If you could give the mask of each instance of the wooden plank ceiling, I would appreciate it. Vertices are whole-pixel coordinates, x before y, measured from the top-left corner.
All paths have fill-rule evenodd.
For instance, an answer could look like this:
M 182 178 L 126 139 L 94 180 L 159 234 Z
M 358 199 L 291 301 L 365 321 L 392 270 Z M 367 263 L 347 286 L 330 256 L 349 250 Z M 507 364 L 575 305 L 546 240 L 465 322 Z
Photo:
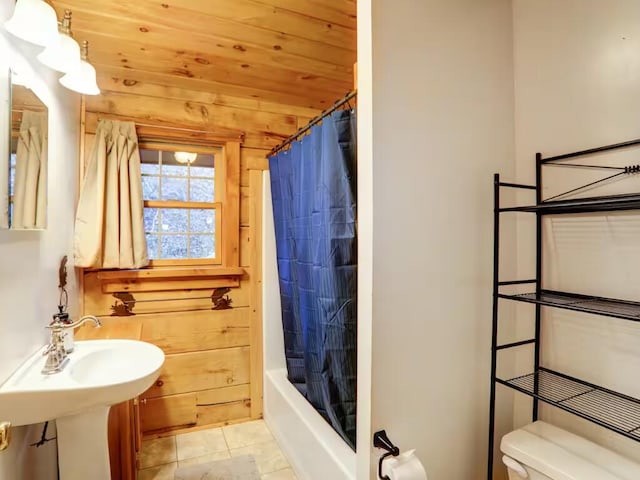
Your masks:
M 353 88 L 353 65 L 356 60 L 356 0 L 131 0 L 53 0 L 60 18 L 65 8 L 73 11 L 72 30 L 77 41 L 90 40 L 90 62 L 97 68 L 99 84 L 104 87 L 118 83 L 129 86 L 139 83 L 166 86 L 314 108 L 325 108 Z

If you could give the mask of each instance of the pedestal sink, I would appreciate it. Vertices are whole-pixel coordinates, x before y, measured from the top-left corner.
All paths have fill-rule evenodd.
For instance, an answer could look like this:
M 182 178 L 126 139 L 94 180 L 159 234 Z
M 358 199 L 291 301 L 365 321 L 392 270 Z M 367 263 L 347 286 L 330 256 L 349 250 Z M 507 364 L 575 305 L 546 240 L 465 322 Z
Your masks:
M 0 388 L 0 417 L 16 426 L 31 424 L 55 419 L 57 426 L 59 466 L 61 480 L 110 480 L 110 470 L 107 437 L 107 420 L 110 406 L 133 398 L 148 389 L 157 378 L 164 361 L 164 352 L 150 343 L 130 340 L 93 340 L 76 342 L 74 351 L 69 355 L 69 362 L 61 372 L 50 375 L 40 373 L 46 361 L 41 350 L 28 359 Z

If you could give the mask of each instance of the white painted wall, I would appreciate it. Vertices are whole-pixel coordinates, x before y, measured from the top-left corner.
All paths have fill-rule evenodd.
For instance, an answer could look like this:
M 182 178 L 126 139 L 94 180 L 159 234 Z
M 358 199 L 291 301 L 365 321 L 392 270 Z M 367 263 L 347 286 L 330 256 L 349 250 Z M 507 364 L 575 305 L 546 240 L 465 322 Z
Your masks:
M 633 139 L 640 136 L 640 2 L 633 0 L 588 1 L 579 0 L 514 0 L 514 34 L 517 178 L 526 183 L 534 180 L 534 154 L 539 151 L 548 156 Z M 638 300 L 640 292 L 640 214 L 629 213 L 614 215 L 590 215 L 557 218 L 545 224 L 545 282 L 548 287 L 561 290 Z M 631 322 L 549 310 L 543 321 L 543 362 L 549 366 L 640 398 L 638 375 L 640 368 L 640 326 Z M 553 409 L 543 409 L 543 418 L 609 446 L 640 460 L 640 445 Z M 549 169 L 545 179 L 548 194 L 577 185 L 588 177 L 566 169 Z M 534 250 L 531 223 L 521 221 L 518 228 L 518 246 L 521 252 Z M 594 161 L 609 161 L 624 165 L 638 163 L 640 148 L 617 155 L 598 158 Z M 608 192 L 639 190 L 638 177 L 608 187 Z M 520 255 L 519 271 L 522 277 L 532 273 L 533 256 Z M 525 402 L 517 401 L 516 424 L 528 422 L 529 411 Z M 519 315 L 525 320 L 531 318 L 531 311 Z
M 357 73 L 358 106 L 357 115 L 358 196 L 357 200 L 358 212 L 358 332 L 357 387 L 356 478 L 362 480 L 369 478 L 370 474 L 372 429 L 371 424 L 372 371 L 373 261 L 373 120 L 372 17 L 371 0 L 358 0 L 357 5 L 357 44 L 358 48 Z
M 384 427 L 401 449 L 416 448 L 431 480 L 472 480 L 485 476 L 489 384 L 492 266 L 493 172 L 514 175 L 513 69 L 512 52 L 512 8 L 509 0 L 372 1 L 372 45 L 367 47 L 367 32 L 360 31 L 360 52 L 359 107 L 361 117 L 359 143 L 372 141 L 372 152 L 362 145 L 359 150 L 360 320 L 360 360 L 371 361 L 371 387 L 359 369 L 360 396 L 371 390 L 370 403 L 361 397 L 359 423 L 368 405 L 371 410 L 371 426 L 359 424 L 358 456 L 369 457 L 372 432 Z M 360 461 L 359 478 L 376 478 L 374 471 L 380 451 L 370 453 L 368 477 Z M 511 426 L 511 410 L 508 404 L 499 418 L 502 430 Z M 372 334 L 371 351 L 363 351 L 363 337 L 370 328 Z M 372 111 L 372 130 L 362 118 Z M 366 56 L 372 55 L 372 78 L 369 74 Z M 367 6 L 359 6 L 359 14 L 366 12 Z M 363 273 L 373 278 L 363 281 Z
M 60 258 L 67 253 L 71 259 L 74 206 L 76 196 L 79 135 L 79 96 L 69 92 L 58 84 L 56 75 L 36 63 L 35 55 L 38 51 L 13 38 L 3 30 L 0 34 L 0 69 L 8 68 L 9 57 L 14 54 L 25 58 L 32 67 L 37 79 L 32 88 L 49 107 L 49 169 L 48 228 L 41 232 L 24 232 L 0 230 L 0 382 L 4 381 L 27 357 L 48 341 L 46 327 L 58 305 L 57 271 Z M 15 429 L 12 445 L 6 452 L 0 452 L 0 479 L 23 480 L 57 479 L 55 442 L 50 442 L 44 447 L 37 449 L 27 446 L 40 438 L 41 426 Z M 73 267 L 69 266 L 71 313 L 76 316 L 76 291 Z M 10 16 L 13 4 L 12 0 L 0 0 L 0 23 Z

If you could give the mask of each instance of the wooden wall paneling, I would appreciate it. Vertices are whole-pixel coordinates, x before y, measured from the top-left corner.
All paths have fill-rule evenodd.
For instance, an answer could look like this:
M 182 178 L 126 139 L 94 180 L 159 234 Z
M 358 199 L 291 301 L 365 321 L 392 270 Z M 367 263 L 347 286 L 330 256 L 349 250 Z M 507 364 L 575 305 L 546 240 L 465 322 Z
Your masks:
M 250 196 L 249 187 L 244 187 L 240 186 L 240 227 L 244 227 L 249 226 L 249 209 L 250 204 L 249 199 Z
M 102 291 L 109 294 L 117 292 L 144 292 L 163 291 L 168 292 L 178 290 L 212 289 L 226 287 L 239 287 L 239 281 L 237 277 L 223 278 L 216 278 L 196 280 L 152 280 L 148 279 L 140 280 L 123 280 L 119 282 L 106 282 L 102 284 Z
M 205 425 L 227 424 L 234 420 L 245 419 L 249 420 L 251 417 L 251 402 L 248 398 L 240 401 L 214 405 L 198 406 L 198 421 Z
M 269 163 L 266 157 L 269 152 L 267 149 L 243 148 L 241 150 L 241 178 L 240 183 L 241 187 L 249 187 L 249 174 L 250 170 L 269 170 Z
M 218 93 L 214 90 L 208 91 L 201 91 L 158 84 L 150 82 L 128 80 L 122 77 L 110 75 L 104 72 L 97 71 L 98 82 L 103 90 L 117 93 L 147 97 L 167 98 L 177 100 L 210 104 L 246 110 L 298 116 L 312 118 L 320 113 L 320 109 L 287 104 L 285 102 L 279 103 L 262 100 L 252 97 L 243 97 Z
M 146 313 L 179 312 L 189 310 L 212 309 L 212 304 L 210 297 L 213 289 L 190 290 L 186 289 L 170 291 L 135 292 L 135 300 L 146 300 L 142 302 L 137 302 L 133 311 L 138 315 Z M 115 304 L 116 300 L 111 293 L 102 293 L 102 282 L 97 279 L 97 272 L 85 273 L 85 287 L 84 291 L 85 313 L 100 316 L 110 316 L 112 312 L 111 306 Z M 232 308 L 248 307 L 250 300 L 250 288 L 249 279 L 250 271 L 240 279 L 240 287 L 231 289 L 227 294 L 232 301 Z M 197 297 L 203 299 L 192 300 Z
M 251 263 L 252 259 L 252 250 L 253 246 L 251 240 L 252 229 L 248 226 L 240 228 L 240 265 L 245 267 L 249 267 Z
M 251 391 L 249 384 L 240 385 L 199 392 L 197 400 L 198 416 L 198 423 L 205 425 L 211 424 L 220 425 L 232 423 L 242 419 L 250 419 Z
M 98 271 L 97 279 L 107 282 L 124 280 L 122 279 L 136 280 L 149 279 L 147 280 L 179 279 L 188 280 L 197 278 L 198 279 L 235 278 L 244 274 L 244 269 L 237 267 L 225 267 L 211 266 L 211 264 L 200 264 L 198 265 L 188 265 L 158 268 L 148 268 L 129 270 L 116 270 Z
M 222 258 L 224 266 L 238 266 L 240 250 L 239 246 L 240 200 L 240 144 L 236 142 L 228 142 L 224 148 L 226 160 L 226 177 L 223 224 L 223 230 L 225 233 L 222 245 Z
M 150 122 L 157 121 L 205 128 L 209 126 L 213 128 L 218 127 L 241 130 L 247 132 L 276 132 L 283 135 L 291 135 L 297 130 L 297 121 L 295 116 L 265 112 L 259 112 L 196 102 L 154 97 L 142 97 L 112 92 L 105 92 L 98 96 L 93 96 L 87 99 L 87 107 L 88 111 L 141 119 Z
M 250 399 L 250 384 L 243 384 L 241 385 L 237 385 L 198 392 L 197 395 L 198 396 L 197 403 L 198 406 L 208 406 L 216 404 L 221 404 Z
M 106 119 L 132 122 L 136 124 L 136 129 L 143 148 L 161 149 L 167 142 L 186 143 L 193 146 L 193 150 L 199 153 L 212 153 L 221 148 L 216 145 L 221 145 L 228 141 L 242 141 L 244 133 L 238 130 L 216 126 L 207 126 L 206 130 L 200 127 L 177 125 L 165 120 L 155 120 L 153 124 L 145 123 L 145 119 L 108 113 L 86 112 L 86 126 L 88 134 L 94 135 L 96 131 L 99 120 Z
M 244 384 L 203 391 L 148 399 L 141 402 L 141 408 L 143 421 L 142 430 L 147 436 L 163 432 L 191 427 L 196 427 L 227 424 L 250 418 L 250 384 Z
M 299 130 L 307 126 L 315 117 L 307 117 L 297 116 L 297 124 L 298 130 Z
M 279 144 L 291 134 L 289 133 L 280 133 L 268 131 L 247 131 L 241 148 L 264 149 L 268 151 L 275 146 Z M 116 115 L 109 113 L 87 112 L 87 129 L 93 128 L 94 133 L 99 118 L 104 117 L 118 117 L 123 120 L 128 120 L 136 122 L 152 122 L 162 124 L 171 123 L 168 119 L 157 119 L 150 120 L 143 118 L 128 117 L 120 115 Z M 208 128 L 214 126 L 188 125 L 184 126 L 198 128 Z M 247 111 L 250 113 L 253 111 Z
M 197 424 L 197 393 L 188 393 L 186 394 L 175 395 L 156 398 L 144 399 L 140 401 L 141 430 L 145 433 L 151 431 L 173 428 L 192 426 Z
M 139 317 L 142 324 L 142 331 L 141 340 L 157 345 L 167 354 L 179 353 L 244 346 L 249 345 L 250 338 L 249 333 L 250 309 L 245 307 L 235 309 L 185 312 L 179 313 L 150 314 Z
M 249 367 L 249 357 L 250 353 L 248 347 L 237 347 L 233 348 L 167 355 L 159 377 L 154 385 L 142 394 L 142 398 L 151 398 L 175 394 L 192 392 L 226 386 L 248 383 L 250 374 Z
M 250 360 L 251 376 L 251 418 L 261 418 L 263 411 L 263 369 L 262 288 L 262 236 L 263 174 L 261 170 L 250 170 L 250 223 L 251 227 L 250 240 L 251 263 L 252 267 L 251 284 L 251 313 L 250 334 L 251 356 Z
M 118 339 L 122 339 L 141 340 L 142 324 L 141 318 L 137 316 L 131 317 L 107 317 L 98 315 L 102 324 L 102 328 L 97 328 L 91 324 L 86 324 L 76 329 L 75 334 L 76 340 Z
M 267 115 L 279 116 L 282 123 L 262 123 L 250 122 L 244 138 L 243 147 L 251 147 L 269 150 L 280 143 L 295 131 L 297 127 L 297 120 L 293 116 L 283 119 L 284 115 L 268 113 Z M 126 103 L 128 96 L 121 94 L 123 98 L 119 99 L 112 103 L 108 103 L 98 107 L 106 112 L 87 112 L 87 131 L 94 132 L 99 117 L 106 116 L 112 117 L 117 116 L 124 120 L 130 120 L 136 122 L 167 124 L 172 123 L 171 116 L 162 108 L 150 108 L 146 114 L 122 105 Z M 205 105 L 202 109 L 194 108 L 192 103 L 188 107 L 188 114 L 182 115 L 182 124 L 186 127 L 190 127 L 198 129 L 219 128 L 221 127 L 208 120 L 209 112 Z M 231 111 L 231 117 L 248 115 L 252 117 L 255 112 L 251 110 L 241 110 L 229 107 Z M 154 103 L 167 104 L 162 100 L 152 99 Z M 237 124 L 236 120 L 229 120 L 226 124 L 231 125 Z M 182 108 L 174 106 L 166 105 L 166 108 Z M 192 120 L 185 119 L 186 116 Z M 108 95 L 107 91 L 103 95 Z

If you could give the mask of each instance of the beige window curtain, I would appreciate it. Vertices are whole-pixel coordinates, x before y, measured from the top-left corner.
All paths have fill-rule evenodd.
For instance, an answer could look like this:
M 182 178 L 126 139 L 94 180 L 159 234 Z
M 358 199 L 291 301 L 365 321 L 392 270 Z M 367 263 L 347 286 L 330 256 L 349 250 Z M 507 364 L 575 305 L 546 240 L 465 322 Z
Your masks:
M 13 196 L 13 211 L 11 224 L 13 228 L 21 229 L 32 228 L 45 228 L 46 222 L 47 161 L 47 124 L 48 118 L 46 113 L 41 112 L 23 111 L 16 152 L 16 160 Z
M 95 138 L 82 185 L 75 223 L 74 250 L 75 263 L 78 267 L 120 269 L 138 268 L 149 265 L 143 218 L 143 199 L 138 141 L 134 123 L 111 120 L 101 120 L 98 124 Z

